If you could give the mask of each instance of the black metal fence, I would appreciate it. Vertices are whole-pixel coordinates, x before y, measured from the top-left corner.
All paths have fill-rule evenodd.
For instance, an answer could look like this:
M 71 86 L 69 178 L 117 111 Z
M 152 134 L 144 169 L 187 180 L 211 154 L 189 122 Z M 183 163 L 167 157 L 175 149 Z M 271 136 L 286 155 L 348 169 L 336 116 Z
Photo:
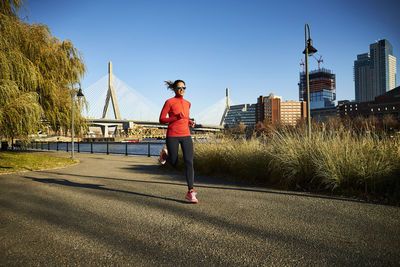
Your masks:
M 132 155 L 149 156 L 147 157 L 155 156 L 159 156 L 161 150 L 165 143 L 166 142 L 140 142 L 136 143 L 104 142 L 74 142 L 74 152 L 109 154 Z M 26 145 L 26 148 L 33 149 L 48 150 L 63 151 L 70 152 L 72 148 L 71 142 L 32 142 Z

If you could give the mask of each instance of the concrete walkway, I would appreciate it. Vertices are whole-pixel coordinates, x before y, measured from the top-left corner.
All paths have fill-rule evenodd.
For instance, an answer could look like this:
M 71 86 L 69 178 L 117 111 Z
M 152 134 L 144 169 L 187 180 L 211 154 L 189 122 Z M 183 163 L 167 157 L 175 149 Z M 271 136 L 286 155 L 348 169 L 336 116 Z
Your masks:
M 216 178 L 196 176 L 199 204 L 186 204 L 183 200 L 187 189 L 183 175 L 178 172 L 167 172 L 159 169 L 155 158 L 91 154 L 76 154 L 81 164 L 61 169 L 0 175 L 0 266 L 64 266 L 68 265 L 103 266 L 208 266 L 212 265 L 239 266 L 400 266 L 400 208 L 366 203 L 356 201 L 239 185 Z M 48 154 L 66 157 L 70 155 L 62 152 L 44 152 Z

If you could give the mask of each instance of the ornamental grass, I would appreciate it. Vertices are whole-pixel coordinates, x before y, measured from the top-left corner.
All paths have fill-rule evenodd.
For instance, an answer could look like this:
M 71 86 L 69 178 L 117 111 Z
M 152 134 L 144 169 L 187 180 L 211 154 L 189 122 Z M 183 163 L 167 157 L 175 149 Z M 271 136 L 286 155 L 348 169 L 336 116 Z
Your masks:
M 338 130 L 314 129 L 310 139 L 302 131 L 288 130 L 276 131 L 266 136 L 253 137 L 249 139 L 241 138 L 221 138 L 207 142 L 195 142 L 195 157 L 194 162 L 196 171 L 204 174 L 226 176 L 242 182 L 261 184 L 283 188 L 349 195 L 358 197 L 378 199 L 400 203 L 400 137 L 381 137 L 370 132 L 358 133 L 343 128 Z

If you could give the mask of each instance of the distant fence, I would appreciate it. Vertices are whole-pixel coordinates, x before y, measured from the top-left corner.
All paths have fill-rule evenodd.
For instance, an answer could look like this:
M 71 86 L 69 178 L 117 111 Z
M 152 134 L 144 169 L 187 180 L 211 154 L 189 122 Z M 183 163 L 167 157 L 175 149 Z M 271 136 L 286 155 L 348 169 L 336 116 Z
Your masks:
M 148 157 L 160 155 L 160 151 L 165 144 L 165 142 L 141 142 L 135 143 L 103 142 L 74 142 L 74 152 L 83 153 L 111 154 L 127 155 L 133 155 L 148 156 Z M 24 148 L 45 150 L 49 150 L 70 152 L 72 147 L 71 142 L 32 142 L 24 146 Z M 13 147 L 19 149 L 24 149 L 22 148 Z

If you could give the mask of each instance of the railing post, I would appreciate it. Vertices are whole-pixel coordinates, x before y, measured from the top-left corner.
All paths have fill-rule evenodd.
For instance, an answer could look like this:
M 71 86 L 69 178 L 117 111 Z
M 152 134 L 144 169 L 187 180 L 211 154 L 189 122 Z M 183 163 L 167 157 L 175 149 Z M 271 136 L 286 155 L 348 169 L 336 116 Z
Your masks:
M 47 142 L 48 146 L 48 150 L 50 150 L 50 142 L 49 141 Z
M 90 153 L 93 154 L 93 141 L 91 141 L 90 145 L 91 149 Z
M 42 144 L 40 146 L 42 151 L 43 149 L 43 143 L 42 140 L 40 144 Z
M 57 141 L 56 145 L 56 149 L 58 152 L 59 148 L 59 141 Z
M 125 155 L 128 156 L 128 143 L 125 143 Z
M 108 150 L 106 152 L 108 156 L 109 154 L 109 143 L 107 138 L 106 149 Z
M 78 146 L 78 151 L 76 152 L 80 153 L 80 142 L 77 142 Z
M 66 142 L 66 152 L 69 152 L 68 148 L 68 144 L 70 143 Z
M 150 157 L 151 156 L 150 151 L 150 142 L 148 142 L 148 157 Z

